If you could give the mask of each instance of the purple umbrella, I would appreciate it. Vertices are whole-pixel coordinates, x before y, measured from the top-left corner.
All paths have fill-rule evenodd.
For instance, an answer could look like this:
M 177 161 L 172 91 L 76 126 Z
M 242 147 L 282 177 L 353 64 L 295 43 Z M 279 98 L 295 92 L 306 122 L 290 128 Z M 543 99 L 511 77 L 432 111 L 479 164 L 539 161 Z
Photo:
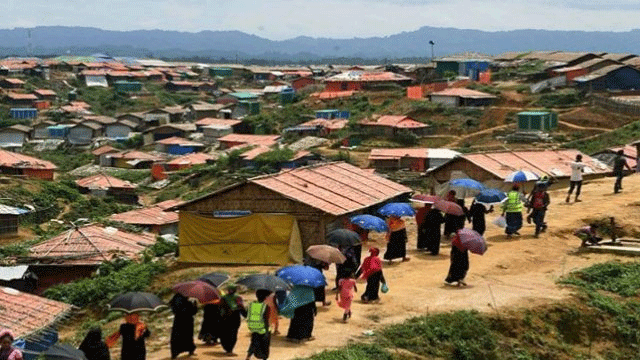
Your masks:
M 457 231 L 456 235 L 452 241 L 452 244 L 462 249 L 466 249 L 470 251 L 475 254 L 482 255 L 486 252 L 487 248 L 486 242 L 482 235 L 475 231 L 470 229 L 461 229 Z

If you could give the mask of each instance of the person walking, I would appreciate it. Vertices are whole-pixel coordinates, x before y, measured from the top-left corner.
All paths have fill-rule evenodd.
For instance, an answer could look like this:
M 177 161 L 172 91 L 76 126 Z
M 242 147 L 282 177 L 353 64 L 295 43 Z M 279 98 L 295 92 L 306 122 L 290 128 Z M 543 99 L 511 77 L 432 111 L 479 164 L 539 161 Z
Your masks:
M 226 293 L 222 297 L 221 306 L 222 310 L 221 313 L 222 317 L 220 323 L 221 327 L 220 336 L 220 342 L 227 355 L 233 355 L 233 350 L 237 341 L 238 330 L 241 324 L 241 316 L 246 317 L 247 313 L 243 303 L 243 299 L 238 295 L 236 293 L 237 289 L 236 285 L 231 284 L 226 287 Z
M 434 208 L 432 204 L 427 203 L 423 208 L 419 209 L 416 215 L 416 222 L 418 226 L 417 250 L 426 250 L 435 256 L 439 254 L 441 235 L 441 225 L 445 221 L 440 211 Z
M 315 303 L 315 297 L 312 288 L 305 286 L 294 286 L 289 292 L 285 300 L 280 307 L 280 312 L 285 316 L 291 318 L 287 334 L 286 339 L 293 342 L 298 343 L 315 339 L 312 335 L 314 324 L 314 320 L 317 310 Z
M 350 273 L 349 277 L 341 279 L 339 283 L 339 288 L 336 294 L 336 299 L 338 306 L 344 309 L 343 320 L 345 323 L 349 317 L 351 319 L 351 304 L 354 296 L 354 292 L 357 292 L 356 282 L 354 278 L 354 273 Z
M 511 238 L 513 234 L 520 235 L 518 231 L 522 226 L 523 222 L 522 211 L 524 207 L 520 192 L 519 191 L 519 185 L 513 185 L 512 190 L 507 195 L 507 199 L 502 203 L 503 216 L 505 216 L 507 225 L 505 231 L 507 238 Z
M 402 261 L 408 261 L 411 259 L 406 254 L 407 232 L 405 222 L 400 217 L 392 215 L 387 218 L 388 231 L 386 236 L 387 240 L 387 249 L 384 255 L 384 259 L 390 262 L 397 258 L 402 258 Z
M 493 207 L 487 209 L 485 205 L 478 202 L 474 199 L 471 205 L 467 214 L 468 221 L 472 223 L 472 229 L 482 235 L 483 235 L 486 229 L 486 225 L 485 214 L 493 212 Z
M 83 352 L 88 360 L 110 360 L 110 355 L 108 347 L 102 338 L 102 331 L 99 327 L 91 328 L 78 348 L 80 350 Z
M 632 170 L 628 164 L 624 156 L 624 150 L 618 150 L 615 159 L 614 158 L 613 174 L 616 178 L 614 186 L 614 193 L 618 193 L 622 188 L 622 180 L 624 176 L 624 170 L 625 166 L 630 172 Z
M 171 332 L 170 345 L 171 358 L 174 359 L 182 352 L 187 352 L 191 355 L 194 354 L 196 347 L 193 337 L 194 333 L 194 316 L 197 312 L 198 308 L 196 303 L 190 300 L 186 297 L 180 294 L 175 294 L 169 304 L 174 315 L 173 324 Z
M 537 183 L 534 188 L 529 197 L 528 203 L 532 213 L 527 217 L 532 219 L 536 227 L 534 236 L 537 238 L 541 232 L 546 232 L 547 226 L 544 220 L 545 219 L 546 211 L 550 203 L 550 199 L 545 183 Z
M 146 324 L 141 321 L 139 314 L 134 313 L 125 315 L 125 323 L 120 325 L 118 330 L 107 338 L 106 343 L 108 347 L 113 347 L 119 338 L 122 337 L 121 360 L 146 360 L 146 353 L 145 340 L 151 334 L 146 325 Z
M 203 319 L 198 338 L 208 345 L 214 345 L 218 343 L 220 337 L 219 332 L 221 317 L 221 299 L 216 299 L 203 305 Z
M 0 360 L 23 360 L 23 355 L 21 351 L 12 345 L 15 339 L 13 332 L 8 329 L 2 329 L 0 332 Z
M 575 161 L 570 163 L 571 172 L 570 183 L 570 187 L 565 201 L 568 203 L 570 202 L 570 198 L 575 187 L 576 192 L 575 195 L 575 202 L 580 202 L 579 195 L 580 195 L 583 178 L 582 174 L 586 165 L 582 161 L 582 154 L 577 154 Z
M 265 360 L 269 358 L 270 342 L 271 336 L 269 322 L 269 313 L 271 310 L 266 303 L 266 299 L 272 293 L 267 290 L 257 290 L 256 295 L 257 301 L 250 303 L 247 315 L 247 324 L 248 328 L 251 333 L 251 339 L 247 354 L 246 360 L 250 360 L 252 355 L 256 357 L 256 358 Z
M 463 209 L 464 214 L 459 216 L 458 215 L 446 214 L 444 217 L 445 224 L 444 229 L 444 234 L 447 239 L 458 230 L 464 228 L 465 219 L 466 219 L 467 210 L 464 203 L 464 199 L 457 199 L 457 194 L 455 190 L 451 190 L 446 194 L 445 200 L 456 203 Z
M 365 291 L 361 297 L 362 303 L 367 303 L 370 301 L 375 301 L 379 300 L 380 283 L 386 283 L 382 270 L 382 260 L 378 257 L 380 250 L 375 247 L 369 249 L 370 255 L 364 259 L 362 265 L 356 274 L 356 277 L 360 277 L 368 282 L 367 283 Z
M 329 264 L 317 259 L 311 258 L 306 258 L 303 260 L 303 264 L 314 268 L 318 270 L 322 273 L 325 270 L 329 270 Z M 325 286 L 324 285 L 314 288 L 315 302 L 321 302 L 323 306 L 328 306 L 332 303 L 326 300 Z
M 455 239 L 459 236 L 457 231 L 452 240 L 449 272 L 445 280 L 445 285 L 451 285 L 466 286 L 465 278 L 469 268 L 469 261 L 468 250 L 459 248 L 459 239 Z
M 355 252 L 354 247 L 346 247 L 340 246 L 338 248 L 345 257 L 347 259 L 341 264 L 336 263 L 336 270 L 335 287 L 333 290 L 337 290 L 339 286 L 339 281 L 343 278 L 348 277 L 350 273 L 356 271 L 359 266 Z M 329 305 L 330 301 L 323 301 L 323 306 Z

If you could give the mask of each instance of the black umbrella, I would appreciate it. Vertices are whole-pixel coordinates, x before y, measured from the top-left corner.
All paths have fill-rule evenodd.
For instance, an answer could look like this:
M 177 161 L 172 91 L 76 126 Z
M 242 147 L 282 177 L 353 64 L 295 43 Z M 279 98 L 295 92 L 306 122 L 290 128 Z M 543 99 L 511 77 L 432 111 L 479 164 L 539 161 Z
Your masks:
M 202 276 L 199 279 L 212 285 L 216 287 L 219 287 L 229 279 L 229 276 L 225 274 L 213 272 Z
M 152 293 L 142 292 L 129 292 L 115 297 L 108 306 L 110 311 L 122 311 L 128 313 L 132 313 L 140 311 L 156 311 L 161 308 L 166 306 L 162 301 L 162 300 Z
M 290 289 L 290 285 L 285 281 L 277 276 L 266 274 L 252 274 L 244 277 L 236 281 L 236 284 L 241 285 L 253 290 L 269 290 L 274 292 L 277 291 Z
M 54 344 L 48 349 L 43 353 L 45 359 L 50 360 L 87 360 L 87 359 L 83 351 L 79 350 L 72 346 L 68 344 Z
M 359 235 L 355 232 L 351 230 L 345 229 L 338 229 L 330 232 L 327 236 L 327 242 L 331 245 L 336 246 L 349 247 L 354 246 L 360 244 L 360 239 Z

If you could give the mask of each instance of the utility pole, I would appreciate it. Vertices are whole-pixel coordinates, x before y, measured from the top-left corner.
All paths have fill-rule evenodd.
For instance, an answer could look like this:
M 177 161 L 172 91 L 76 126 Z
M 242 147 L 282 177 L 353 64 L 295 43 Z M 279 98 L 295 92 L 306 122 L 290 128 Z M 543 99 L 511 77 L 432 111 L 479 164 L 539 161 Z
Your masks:
M 431 61 L 435 60 L 434 59 L 434 48 L 435 42 L 431 40 L 430 39 L 429 43 L 431 47 Z

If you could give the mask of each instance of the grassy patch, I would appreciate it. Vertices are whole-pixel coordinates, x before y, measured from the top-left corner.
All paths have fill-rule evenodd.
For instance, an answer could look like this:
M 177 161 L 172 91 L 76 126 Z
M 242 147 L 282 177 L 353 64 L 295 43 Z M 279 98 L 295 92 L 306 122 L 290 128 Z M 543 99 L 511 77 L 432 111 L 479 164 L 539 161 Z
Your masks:
M 359 344 L 348 346 L 339 350 L 324 351 L 307 359 L 311 360 L 391 360 L 396 359 L 386 350 L 379 345 Z
M 598 264 L 593 266 L 573 273 L 568 277 L 562 280 L 562 283 L 574 285 L 587 290 L 602 290 L 620 295 L 626 297 L 635 296 L 640 288 L 640 262 L 623 263 L 617 262 L 608 262 L 603 264 Z
M 570 142 L 563 145 L 564 148 L 574 148 L 588 154 L 594 153 L 607 148 L 627 144 L 635 140 L 640 137 L 640 121 L 637 121 L 621 127 L 609 132 L 593 137 L 587 139 Z

